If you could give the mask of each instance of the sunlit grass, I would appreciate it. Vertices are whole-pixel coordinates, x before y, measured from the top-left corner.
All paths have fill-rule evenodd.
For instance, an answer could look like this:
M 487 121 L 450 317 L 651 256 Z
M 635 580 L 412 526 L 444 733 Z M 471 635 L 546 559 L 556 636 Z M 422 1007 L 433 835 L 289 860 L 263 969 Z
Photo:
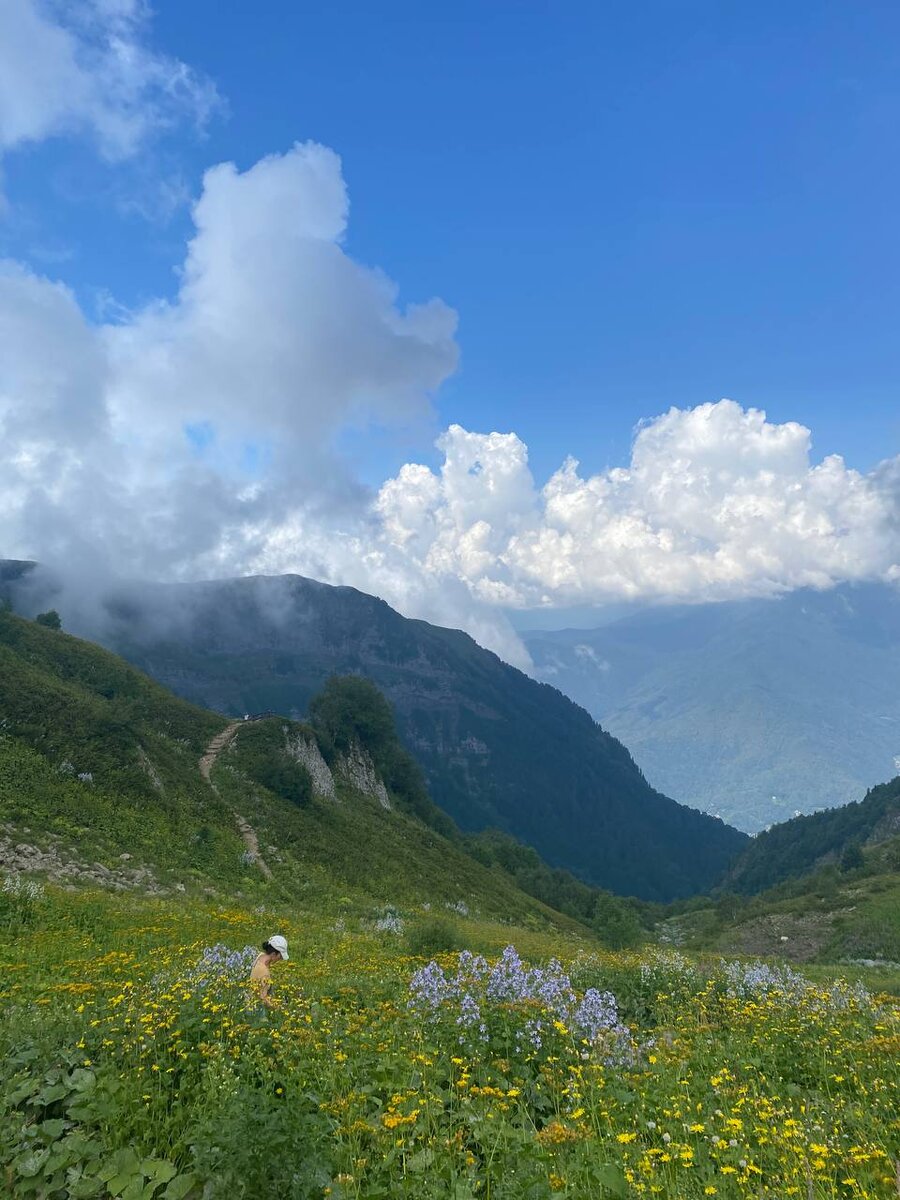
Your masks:
M 896 1000 L 851 994 L 821 973 L 810 989 L 756 990 L 752 972 L 744 995 L 735 994 L 719 964 L 647 952 L 607 953 L 574 936 L 453 916 L 457 934 L 471 949 L 494 957 L 510 942 L 532 963 L 559 957 L 579 997 L 590 986 L 614 993 L 629 1034 L 629 1055 L 615 1059 L 530 999 L 496 1004 L 483 1042 L 460 1027 L 452 1001 L 431 1015 L 409 1008 L 409 980 L 425 960 L 408 953 L 406 933 L 380 933 L 359 905 L 311 912 L 278 912 L 81 893 L 50 896 L 0 933 L 4 1111 L 0 1128 L 0 1157 L 9 1195 L 161 1197 L 478 1197 L 709 1196 L 754 1198 L 897 1197 L 900 1013 Z M 277 929 L 289 938 L 292 959 L 273 970 L 278 1008 L 266 1021 L 247 999 L 246 980 L 200 979 L 195 969 L 206 944 L 253 945 Z M 549 1030 L 538 1049 L 518 1034 L 538 1016 Z M 405 910 L 406 932 L 429 916 Z M 452 974 L 456 955 L 438 957 Z

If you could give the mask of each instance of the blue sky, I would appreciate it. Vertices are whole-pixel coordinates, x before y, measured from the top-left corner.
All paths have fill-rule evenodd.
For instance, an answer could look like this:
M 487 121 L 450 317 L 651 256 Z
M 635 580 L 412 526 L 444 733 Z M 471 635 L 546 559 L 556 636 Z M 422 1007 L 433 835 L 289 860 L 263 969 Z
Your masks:
M 183 128 L 154 149 L 152 170 L 167 169 L 194 195 L 206 165 L 228 159 L 243 167 L 298 140 L 318 139 L 341 154 L 352 203 L 348 250 L 400 281 L 404 299 L 440 296 L 460 312 L 461 368 L 440 392 L 438 425 L 457 420 L 472 430 L 517 430 L 541 478 L 572 452 L 591 470 L 626 461 L 634 422 L 667 409 L 729 397 L 812 427 L 816 454 L 839 452 L 862 469 L 897 449 L 900 436 L 897 236 L 900 9 L 894 4 L 546 3 L 270 3 L 260 6 L 157 0 L 152 44 L 208 74 L 226 102 L 202 138 Z M 16 155 L 5 166 L 6 190 L 20 214 L 4 237 L 5 249 L 67 279 L 87 301 L 103 293 L 127 305 L 171 291 L 190 216 L 184 206 L 165 220 L 122 210 L 122 197 L 140 189 L 142 162 L 111 170 L 85 145 L 55 139 Z M 418 432 L 382 438 L 375 472 L 403 460 Z
M 508 611 L 731 598 L 866 579 L 900 580 L 900 378 L 897 126 L 900 122 L 900 7 L 886 3 L 521 3 L 214 3 L 210 0 L 87 0 L 76 6 L 9 0 L 0 12 L 0 554 L 82 561 L 88 552 L 136 575 L 175 577 L 291 570 L 379 593 L 405 613 L 463 627 L 518 662 Z

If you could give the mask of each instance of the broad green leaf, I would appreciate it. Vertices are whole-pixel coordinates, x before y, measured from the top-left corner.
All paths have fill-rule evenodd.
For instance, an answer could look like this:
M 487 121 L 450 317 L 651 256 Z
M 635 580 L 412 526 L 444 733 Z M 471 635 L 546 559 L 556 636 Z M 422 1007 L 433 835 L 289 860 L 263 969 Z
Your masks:
M 15 1164 L 17 1173 L 24 1178 L 32 1178 L 39 1174 L 49 1156 L 49 1150 L 44 1148 L 29 1153 L 17 1160 Z
M 62 1119 L 44 1120 L 39 1127 L 42 1134 L 51 1140 L 56 1140 L 60 1138 L 67 1128 L 68 1122 Z
M 191 1172 L 178 1175 L 170 1181 L 163 1195 L 164 1200 L 183 1200 L 199 1182 L 197 1175 Z
M 412 1155 L 407 1161 L 407 1169 L 417 1173 L 427 1170 L 431 1165 L 434 1159 L 434 1153 L 430 1148 L 425 1148 Z
M 177 1168 L 167 1160 L 147 1158 L 141 1161 L 140 1166 L 143 1175 L 154 1181 L 167 1182 L 173 1179 L 177 1174 Z
M 596 1177 L 599 1183 L 614 1197 L 628 1197 L 628 1186 L 622 1169 L 614 1164 L 603 1164 L 596 1170 Z

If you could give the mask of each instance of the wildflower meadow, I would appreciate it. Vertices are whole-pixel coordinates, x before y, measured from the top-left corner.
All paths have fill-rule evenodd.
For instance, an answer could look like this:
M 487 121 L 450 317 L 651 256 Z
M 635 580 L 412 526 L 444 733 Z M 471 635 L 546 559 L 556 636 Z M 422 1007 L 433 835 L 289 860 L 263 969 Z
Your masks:
M 148 900 L 83 893 L 42 895 L 10 883 L 0 918 L 2 1036 L 0 1190 L 11 1197 L 121 1197 L 125 1200 L 215 1200 L 220 1197 L 548 1200 L 560 1197 L 897 1198 L 900 1148 L 900 1003 L 865 983 L 811 980 L 779 964 L 685 957 L 671 951 L 605 952 L 585 937 L 504 925 L 454 913 L 456 937 L 468 948 L 428 956 L 412 954 L 403 931 L 428 918 L 417 911 L 371 911 L 347 903 L 340 913 L 227 909 L 209 902 Z M 257 944 L 276 929 L 289 937 L 291 959 L 273 970 L 274 1010 L 264 1011 L 247 988 Z

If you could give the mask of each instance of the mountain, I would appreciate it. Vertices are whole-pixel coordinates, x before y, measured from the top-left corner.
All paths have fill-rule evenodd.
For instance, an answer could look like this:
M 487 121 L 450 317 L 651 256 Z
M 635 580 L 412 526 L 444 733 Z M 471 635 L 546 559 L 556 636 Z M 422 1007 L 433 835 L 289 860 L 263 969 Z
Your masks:
M 699 897 L 673 904 L 656 931 L 661 941 L 719 953 L 785 957 L 802 962 L 838 962 L 879 971 L 878 987 L 900 993 L 900 779 L 873 788 L 862 800 L 841 807 L 795 818 L 757 836 L 738 859 L 714 899 Z
M 891 781 L 870 790 L 863 799 L 838 808 L 801 816 L 777 825 L 755 837 L 735 862 L 725 882 L 725 886 L 738 892 L 755 893 L 800 876 L 831 863 L 861 865 L 863 849 L 878 846 L 900 836 L 900 775 Z
M 249 578 L 211 583 L 116 588 L 105 601 L 106 619 L 96 636 L 171 690 L 194 703 L 231 715 L 272 710 L 296 718 L 305 717 L 311 699 L 332 674 L 362 674 L 376 683 L 393 706 L 402 740 L 424 769 L 431 797 L 466 831 L 495 827 L 534 847 L 552 866 L 568 868 L 589 882 L 626 895 L 661 900 L 705 890 L 718 880 L 746 839 L 720 821 L 675 803 L 649 786 L 624 746 L 557 690 L 533 680 L 480 647 L 466 634 L 403 618 L 382 601 L 350 588 L 332 587 L 294 576 Z M 54 598 L 50 591 L 40 599 L 45 606 Z
M 560 688 L 627 744 L 652 785 L 752 833 L 794 815 L 847 803 L 898 770 L 900 755 L 900 590 L 890 585 L 847 585 L 825 592 L 803 590 L 773 599 L 651 609 L 593 630 L 524 633 L 539 678 Z
M 417 789 L 416 768 L 404 770 L 393 727 L 383 721 L 384 702 L 373 687 L 369 696 L 343 695 L 340 680 L 316 700 L 325 715 L 319 728 L 278 718 L 233 722 L 180 700 L 121 659 L 95 645 L 0 611 L 0 867 L 61 882 L 155 895 L 202 892 L 268 903 L 333 901 L 346 896 L 370 904 L 460 904 L 489 916 L 570 926 L 574 924 L 517 888 L 508 874 L 476 860 L 453 829 L 448 837 L 427 825 L 429 803 Z M 391 787 L 382 778 L 376 760 L 389 765 Z

